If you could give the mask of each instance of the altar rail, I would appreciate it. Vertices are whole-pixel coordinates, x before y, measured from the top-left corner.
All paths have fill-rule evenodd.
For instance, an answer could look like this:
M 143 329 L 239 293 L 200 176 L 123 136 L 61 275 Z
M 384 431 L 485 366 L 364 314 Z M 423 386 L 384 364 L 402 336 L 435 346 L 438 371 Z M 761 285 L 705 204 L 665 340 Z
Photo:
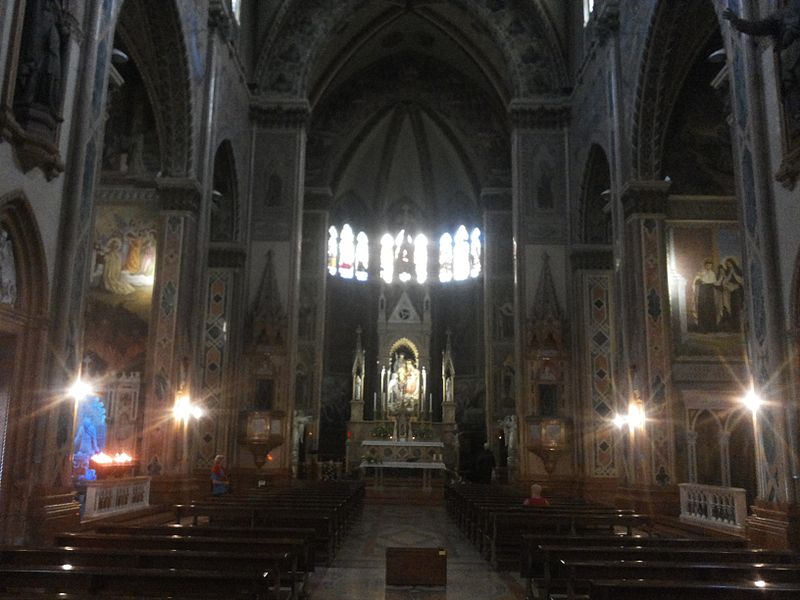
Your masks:
M 745 530 L 745 523 L 747 515 L 747 506 L 746 493 L 744 489 L 685 483 L 679 484 L 680 492 L 681 513 L 680 520 L 716 530 L 736 534 L 743 534 Z
M 85 506 L 83 520 L 119 514 L 135 511 L 149 506 L 150 477 L 144 476 L 115 479 L 110 479 L 94 481 L 87 484 Z

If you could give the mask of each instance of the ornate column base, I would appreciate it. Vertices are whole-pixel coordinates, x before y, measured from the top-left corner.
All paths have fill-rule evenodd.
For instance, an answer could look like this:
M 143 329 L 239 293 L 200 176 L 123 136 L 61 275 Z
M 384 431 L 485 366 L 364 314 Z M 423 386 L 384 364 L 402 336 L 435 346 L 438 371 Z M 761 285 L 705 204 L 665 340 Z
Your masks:
M 787 549 L 800 550 L 800 507 L 775 504 L 766 502 L 758 499 L 752 508 L 753 514 L 746 519 L 746 534 L 751 546 L 773 549 Z

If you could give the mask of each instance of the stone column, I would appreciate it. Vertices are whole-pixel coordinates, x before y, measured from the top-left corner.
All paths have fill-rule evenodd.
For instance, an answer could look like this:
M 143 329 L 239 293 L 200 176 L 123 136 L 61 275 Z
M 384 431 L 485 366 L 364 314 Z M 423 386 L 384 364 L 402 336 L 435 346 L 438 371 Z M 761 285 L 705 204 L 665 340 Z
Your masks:
M 780 136 L 776 131 L 787 125 L 775 116 L 781 114 L 780 99 L 774 94 L 781 81 L 771 46 L 753 43 L 753 38 L 736 32 L 726 25 L 723 29 L 727 49 L 733 114 L 732 125 L 737 171 L 737 195 L 740 200 L 743 237 L 745 292 L 749 330 L 747 338 L 748 356 L 753 388 L 766 402 L 754 417 L 757 464 L 758 496 L 747 526 L 749 539 L 756 544 L 774 547 L 800 546 L 800 513 L 798 509 L 800 472 L 798 461 L 797 401 L 791 394 L 788 376 L 791 353 L 787 345 L 780 265 L 777 242 L 782 224 L 776 222 L 779 194 L 773 176 L 783 179 L 787 174 L 769 162 L 787 149 L 777 146 Z M 755 3 L 744 3 L 743 17 L 752 19 L 765 17 L 754 10 Z M 791 198 L 792 213 L 797 198 Z
M 305 155 L 309 107 L 306 101 L 274 101 L 268 98 L 259 98 L 251 104 L 251 115 L 255 123 L 253 152 L 254 160 L 252 179 L 250 250 L 251 262 L 249 297 L 253 302 L 262 272 L 263 258 L 270 250 L 279 268 L 275 272 L 277 287 L 283 300 L 287 316 L 286 368 L 281 370 L 280 381 L 276 381 L 276 409 L 285 411 L 287 417 L 282 420 L 283 438 L 290 441 L 295 404 L 296 377 L 298 360 L 298 320 L 300 305 L 300 287 L 305 179 Z M 286 443 L 272 451 L 274 459 L 271 465 L 288 473 L 291 466 L 291 443 Z
M 200 296 L 195 279 L 197 223 L 201 199 L 201 188 L 195 179 L 165 178 L 157 181 L 160 206 L 160 224 L 157 248 L 156 283 L 154 289 L 144 406 L 142 464 L 146 466 L 157 459 L 162 466 L 163 480 L 154 481 L 152 491 L 153 501 L 177 499 L 191 490 L 182 489 L 190 471 L 190 460 L 187 454 L 189 429 L 174 420 L 172 411 L 178 391 L 182 388 L 191 394 L 199 391 L 192 380 L 193 350 L 195 346 L 191 337 L 196 329 L 191 322 L 192 308 Z
M 541 267 L 545 253 L 551 257 L 555 266 L 554 273 L 557 288 L 564 286 L 567 236 L 567 174 L 566 157 L 569 104 L 566 98 L 530 98 L 511 102 L 512 134 L 512 175 L 514 262 L 514 327 L 513 352 L 516 377 L 512 413 L 498 412 L 494 418 L 501 418 L 514 413 L 518 423 L 524 424 L 526 416 L 532 413 L 531 381 L 525 358 L 526 326 L 533 302 L 536 279 L 542 271 Z M 526 450 L 519 455 L 518 472 L 523 479 L 545 476 L 545 470 L 541 461 Z M 561 476 L 572 471 L 571 453 L 567 452 L 557 466 Z M 527 441 L 524 432 L 520 437 L 519 448 L 524 448 Z
M 608 503 L 613 502 L 619 476 L 623 473 L 620 464 L 620 450 L 615 429 L 609 422 L 617 408 L 612 376 L 618 357 L 613 344 L 613 253 L 608 247 L 574 247 L 570 259 L 573 276 L 572 290 L 576 298 L 576 313 L 578 317 L 576 351 L 573 355 L 575 363 L 576 385 L 572 388 L 577 396 L 585 399 L 584 406 L 576 407 L 575 440 L 582 440 L 582 446 L 576 449 L 583 457 L 583 476 L 587 481 L 585 489 L 590 499 Z
M 620 409 L 626 410 L 628 402 L 641 400 L 646 415 L 646 429 L 634 432 L 630 469 L 630 485 L 633 489 L 633 502 L 638 505 L 649 504 L 651 509 L 662 511 L 677 506 L 676 480 L 674 450 L 674 420 L 670 375 L 671 371 L 665 236 L 665 221 L 669 184 L 662 181 L 632 181 L 622 190 L 620 207 L 624 216 L 622 282 L 625 292 L 621 299 L 620 319 L 627 319 L 623 343 L 627 350 L 624 367 L 628 374 L 627 386 L 620 400 Z

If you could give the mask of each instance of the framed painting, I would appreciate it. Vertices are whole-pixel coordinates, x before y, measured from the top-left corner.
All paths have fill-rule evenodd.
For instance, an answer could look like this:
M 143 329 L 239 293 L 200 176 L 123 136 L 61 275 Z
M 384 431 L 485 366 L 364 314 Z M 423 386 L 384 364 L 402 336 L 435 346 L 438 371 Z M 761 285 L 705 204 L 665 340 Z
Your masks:
M 667 264 L 669 283 L 673 349 L 676 356 L 695 357 L 723 356 L 732 357 L 741 356 L 744 350 L 744 289 L 747 284 L 742 267 L 741 236 L 736 224 L 676 224 L 668 226 Z

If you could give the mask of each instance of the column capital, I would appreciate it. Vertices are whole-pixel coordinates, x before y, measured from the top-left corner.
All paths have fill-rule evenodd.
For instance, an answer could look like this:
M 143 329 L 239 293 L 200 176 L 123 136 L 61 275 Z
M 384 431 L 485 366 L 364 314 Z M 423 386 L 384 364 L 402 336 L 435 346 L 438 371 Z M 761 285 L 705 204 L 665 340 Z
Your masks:
M 311 111 L 309 102 L 305 99 L 268 97 L 263 96 L 255 98 L 251 103 L 250 108 L 251 117 L 256 124 L 271 128 L 278 128 L 289 129 L 305 127 L 308 123 Z
M 186 212 L 195 215 L 199 214 L 202 203 L 202 189 L 200 183 L 196 179 L 190 178 L 158 178 L 156 184 L 161 211 L 167 211 Z
M 529 98 L 517 98 L 512 100 L 509 105 L 509 113 L 512 126 L 519 129 L 538 129 L 559 128 L 569 124 L 571 117 L 571 104 L 567 96 L 540 96 Z
M 621 198 L 625 219 L 635 215 L 666 215 L 671 181 L 656 180 L 654 181 L 629 181 L 622 191 Z

